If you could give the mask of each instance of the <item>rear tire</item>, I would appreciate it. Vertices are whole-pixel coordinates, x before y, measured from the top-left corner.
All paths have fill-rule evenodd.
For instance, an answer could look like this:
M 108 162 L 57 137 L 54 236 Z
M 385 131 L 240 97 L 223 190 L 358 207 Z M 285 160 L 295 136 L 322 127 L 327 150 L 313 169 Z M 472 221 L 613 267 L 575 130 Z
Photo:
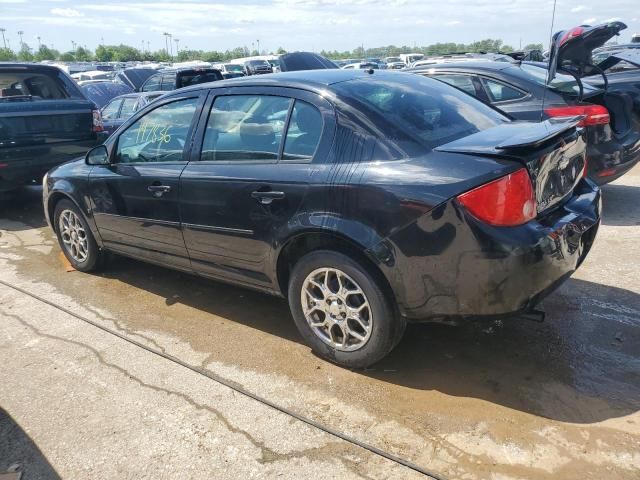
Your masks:
M 308 345 L 320 356 L 332 362 L 348 368 L 366 368 L 381 360 L 394 348 L 401 338 L 407 323 L 398 313 L 393 302 L 382 287 L 380 281 L 365 266 L 343 254 L 326 250 L 320 250 L 309 253 L 301 258 L 294 267 L 289 281 L 288 294 L 290 308 L 297 327 Z
M 66 199 L 62 199 L 56 205 L 53 218 L 53 223 L 59 244 L 66 258 L 76 270 L 83 272 L 89 272 L 97 270 L 103 265 L 104 255 L 98 246 L 87 222 L 83 214 L 74 203 Z

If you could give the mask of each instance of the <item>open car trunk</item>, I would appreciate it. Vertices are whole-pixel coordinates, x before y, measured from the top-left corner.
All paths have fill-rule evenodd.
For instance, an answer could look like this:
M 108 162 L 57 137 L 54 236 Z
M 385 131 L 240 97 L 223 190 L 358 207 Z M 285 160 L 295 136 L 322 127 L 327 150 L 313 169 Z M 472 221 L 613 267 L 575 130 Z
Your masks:
M 538 214 L 543 214 L 570 196 L 583 175 L 586 166 L 585 153 L 586 144 L 581 131 L 575 128 L 580 118 L 558 120 L 548 120 L 540 123 L 522 122 L 509 122 L 474 134 L 436 148 L 439 151 L 475 154 L 503 158 L 523 164 L 528 170 L 536 195 Z

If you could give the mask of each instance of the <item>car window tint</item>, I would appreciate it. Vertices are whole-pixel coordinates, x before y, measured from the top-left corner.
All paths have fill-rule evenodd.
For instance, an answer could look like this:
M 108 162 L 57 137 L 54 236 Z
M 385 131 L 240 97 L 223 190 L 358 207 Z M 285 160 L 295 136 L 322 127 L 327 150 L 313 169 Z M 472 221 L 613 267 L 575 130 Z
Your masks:
M 507 118 L 473 97 L 450 87 L 443 82 L 417 75 L 401 75 L 385 78 L 378 78 L 372 81 L 368 78 L 350 80 L 337 83 L 332 87 L 348 106 L 352 106 L 378 131 L 382 131 L 408 152 L 412 151 L 419 152 L 422 148 L 415 150 L 418 143 L 427 148 L 433 148 L 492 127 L 506 120 Z
M 434 77 L 439 80 L 440 80 L 458 88 L 473 96 L 478 96 L 474 86 L 472 78 L 470 75 L 460 75 L 448 74 L 446 75 L 438 75 Z
M 499 102 L 518 99 L 524 97 L 524 93 L 516 89 L 506 85 L 500 82 L 488 79 L 481 79 L 486 87 L 487 91 L 492 102 Z
M 283 156 L 283 160 L 307 160 L 312 158 L 319 142 L 322 131 L 323 123 L 321 114 L 317 108 L 303 101 L 296 100 L 293 109 L 287 132 Z
M 101 113 L 102 119 L 108 120 L 116 118 L 118 114 L 118 111 L 122 102 L 122 99 L 116 99 L 111 102 L 104 107 Z
M 123 100 L 123 102 L 119 117 L 125 119 L 129 118 L 135 112 L 135 108 L 138 101 L 138 97 L 128 97 Z
M 155 75 L 151 77 L 147 80 L 147 82 L 142 86 L 142 91 L 155 91 L 160 90 L 161 79 L 161 75 Z
M 291 99 L 282 97 L 261 95 L 235 95 L 217 97 L 209 116 L 202 151 L 201 159 L 205 161 L 225 161 L 274 160 L 278 159 L 278 154 Z
M 184 149 L 187 141 L 187 137 L 197 105 L 198 99 L 192 98 L 167 104 L 150 111 L 130 126 L 119 136 L 116 155 L 116 162 L 123 163 L 182 161 Z
M 176 85 L 175 86 L 176 80 L 176 75 L 174 74 L 172 75 L 164 75 L 162 78 L 162 84 L 160 89 L 163 91 L 171 91 L 175 89 Z

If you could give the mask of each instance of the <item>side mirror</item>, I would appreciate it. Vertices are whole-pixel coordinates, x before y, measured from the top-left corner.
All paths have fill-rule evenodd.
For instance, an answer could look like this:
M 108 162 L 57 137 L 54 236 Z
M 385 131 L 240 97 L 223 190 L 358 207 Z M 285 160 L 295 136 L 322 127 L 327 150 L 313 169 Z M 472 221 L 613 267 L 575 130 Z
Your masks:
M 107 149 L 104 145 L 99 145 L 90 150 L 87 154 L 85 158 L 85 163 L 88 165 L 109 165 L 109 155 Z

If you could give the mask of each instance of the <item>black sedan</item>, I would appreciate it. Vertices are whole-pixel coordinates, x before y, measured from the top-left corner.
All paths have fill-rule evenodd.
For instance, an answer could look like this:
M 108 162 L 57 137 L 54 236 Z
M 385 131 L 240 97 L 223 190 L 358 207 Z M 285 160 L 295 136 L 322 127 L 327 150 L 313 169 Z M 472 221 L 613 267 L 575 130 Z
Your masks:
M 311 347 L 327 359 L 349 367 L 365 367 L 381 359 L 400 341 L 407 320 L 497 316 L 529 312 L 580 265 L 590 249 L 600 221 L 600 191 L 585 175 L 585 141 L 575 122 L 513 123 L 502 114 L 444 83 L 405 73 L 334 69 L 265 75 L 191 87 L 165 95 L 133 116 L 104 145 L 93 149 L 83 158 L 50 171 L 44 182 L 44 210 L 66 256 L 77 270 L 88 272 L 99 268 L 107 251 L 287 297 L 298 329 Z
M 580 75 L 569 68 L 568 62 L 562 59 L 563 50 L 571 42 L 576 42 L 587 33 L 582 27 L 580 31 L 568 39 L 559 47 L 560 63 L 567 70 L 559 69 L 546 89 L 549 72 L 545 64 L 532 62 L 514 63 L 492 62 L 467 62 L 435 65 L 409 70 L 415 73 L 431 76 L 457 87 L 506 113 L 515 119 L 537 121 L 550 118 L 583 115 L 582 125 L 586 127 L 587 139 L 588 174 L 598 185 L 611 182 L 631 169 L 640 159 L 640 110 L 633 106 L 640 104 L 640 74 L 634 73 L 635 78 L 621 81 L 608 75 L 611 81 L 607 83 L 601 76 L 590 73 L 589 80 L 581 80 Z M 598 38 L 598 42 L 604 42 L 618 31 L 618 25 L 608 30 Z M 591 49 L 586 41 L 580 45 L 586 54 L 589 59 Z M 558 43 L 563 39 L 560 35 Z

